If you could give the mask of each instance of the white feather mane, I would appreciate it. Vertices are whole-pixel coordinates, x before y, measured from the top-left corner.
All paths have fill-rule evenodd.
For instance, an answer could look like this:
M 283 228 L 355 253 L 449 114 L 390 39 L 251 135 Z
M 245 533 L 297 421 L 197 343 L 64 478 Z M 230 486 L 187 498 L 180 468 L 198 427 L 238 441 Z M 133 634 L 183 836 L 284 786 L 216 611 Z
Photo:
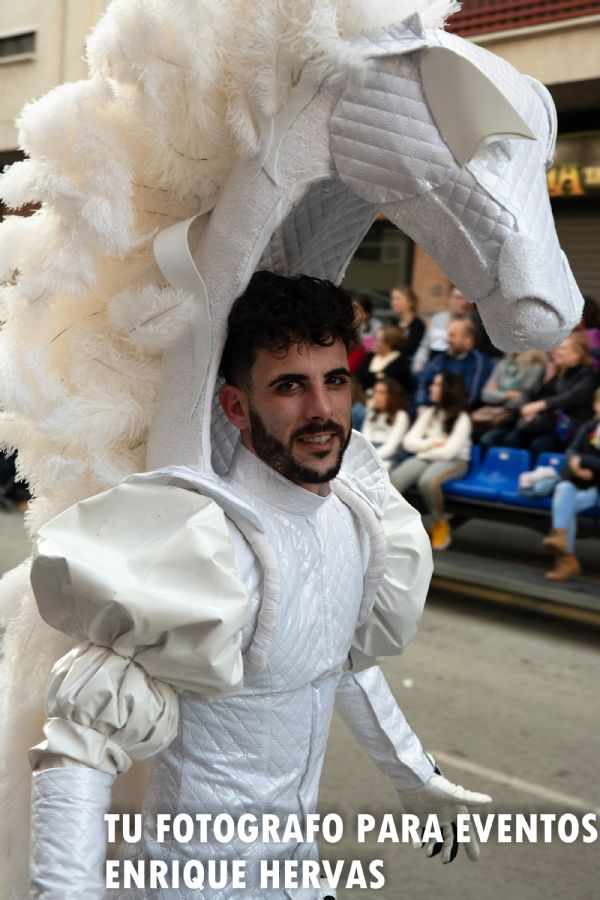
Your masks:
M 56 512 L 144 467 L 146 436 L 160 380 L 160 355 L 185 319 L 186 299 L 164 286 L 151 254 L 151 239 L 159 228 L 213 206 L 237 158 L 257 151 L 257 137 L 250 109 L 258 107 L 268 115 L 277 111 L 308 60 L 328 78 L 359 62 L 345 39 L 354 33 L 402 19 L 417 11 L 427 26 L 438 26 L 457 6 L 452 0 L 226 0 L 114 0 L 88 41 L 90 79 L 61 86 L 25 108 L 19 121 L 20 143 L 30 158 L 11 167 L 0 179 L 0 192 L 10 206 L 39 203 L 42 209 L 30 218 L 10 218 L 0 228 L 0 277 L 18 276 L 2 290 L 0 317 L 5 323 L 0 338 L 0 441 L 19 450 L 19 472 L 30 484 L 34 495 L 27 521 L 31 532 Z

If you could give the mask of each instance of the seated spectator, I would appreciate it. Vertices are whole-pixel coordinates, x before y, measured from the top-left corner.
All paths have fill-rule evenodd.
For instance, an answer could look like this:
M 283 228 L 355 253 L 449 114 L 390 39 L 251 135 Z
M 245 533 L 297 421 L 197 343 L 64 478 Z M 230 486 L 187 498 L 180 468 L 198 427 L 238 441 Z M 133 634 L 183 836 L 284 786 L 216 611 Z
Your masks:
M 451 541 L 450 527 L 445 515 L 442 484 L 449 479 L 462 477 L 467 472 L 470 453 L 471 420 L 466 410 L 467 399 L 464 381 L 460 375 L 452 372 L 444 372 L 435 374 L 429 389 L 432 406 L 423 409 L 403 441 L 404 449 L 415 455 L 400 464 L 391 474 L 391 481 L 401 493 L 416 482 L 433 520 L 430 531 L 433 549 L 440 550 L 446 549 Z
M 355 344 L 353 343 L 350 347 L 348 353 L 348 367 L 351 374 L 355 374 L 367 355 L 367 351 L 362 343 Z
M 410 424 L 403 392 L 399 383 L 391 379 L 385 379 L 375 384 L 370 403 L 370 411 L 367 415 L 363 424 L 362 431 L 363 435 L 373 444 L 382 460 L 389 468 L 399 461 L 399 455 L 403 456 L 402 443 Z
M 425 333 L 425 325 L 422 319 L 417 316 L 418 300 L 417 296 L 410 286 L 392 287 L 390 294 L 390 301 L 391 309 L 397 317 L 397 323 L 404 335 L 404 355 L 410 365 Z
M 598 375 L 600 372 L 600 308 L 594 299 L 589 296 L 584 296 L 584 307 L 582 319 L 580 327 L 585 333 L 587 337 L 590 354 L 590 362 L 592 367 Z
M 483 388 L 490 374 L 491 366 L 490 358 L 474 349 L 475 331 L 473 324 L 468 319 L 452 319 L 447 328 L 447 350 L 435 356 L 418 377 L 414 398 L 414 405 L 418 409 L 429 404 L 429 387 L 436 375 L 443 372 L 451 372 L 462 376 L 467 390 L 467 408 L 472 409 L 479 405 Z
M 499 446 L 511 430 L 518 417 L 518 411 L 541 386 L 544 376 L 546 360 L 544 352 L 536 350 L 529 350 L 518 353 L 510 353 L 497 363 L 482 392 L 481 399 L 485 406 L 472 413 L 474 432 L 479 435 L 479 441 L 483 447 Z M 485 410 L 505 412 L 505 421 L 498 425 L 493 425 L 493 415 L 486 421 Z
M 573 332 L 552 352 L 557 373 L 547 381 L 532 395 L 532 399 L 522 407 L 516 425 L 502 441 L 502 446 L 506 446 L 529 449 L 534 459 L 543 451 L 561 452 L 573 439 L 581 425 L 589 419 L 592 409 L 592 400 L 596 383 L 596 378 L 589 364 L 587 338 L 582 332 Z
M 361 342 L 366 351 L 372 352 L 376 335 L 383 325 L 379 319 L 373 316 L 373 304 L 370 298 L 366 297 L 355 297 L 354 301 L 359 317 L 359 329 Z
M 556 581 L 565 580 L 581 572 L 581 567 L 574 553 L 577 522 L 577 514 L 596 505 L 599 497 L 600 481 L 600 389 L 596 389 L 594 396 L 593 407 L 595 416 L 581 426 L 575 439 L 568 449 L 567 463 L 561 474 L 562 479 L 555 488 L 552 500 L 552 530 L 543 542 L 543 546 L 555 553 L 555 561 L 553 569 L 545 574 L 548 579 Z
M 406 392 L 410 392 L 411 382 L 410 370 L 403 354 L 404 336 L 400 328 L 393 325 L 385 325 L 377 333 L 373 350 L 363 361 L 355 373 L 365 390 L 371 389 L 377 381 L 390 378 L 400 383 Z
M 361 432 L 367 413 L 367 397 L 358 379 L 352 376 L 350 381 L 351 389 L 351 397 L 352 405 L 351 416 L 352 428 Z
M 503 351 L 499 350 L 491 341 L 484 326 L 479 312 L 475 304 L 471 304 L 467 316 L 474 326 L 475 330 L 475 348 L 487 356 L 494 358 L 502 358 L 504 355 Z
M 447 301 L 447 310 L 434 314 L 431 319 L 412 361 L 412 369 L 413 373 L 421 372 L 435 355 L 447 350 L 447 327 L 451 320 L 457 317 L 467 317 L 470 307 L 469 303 L 458 289 L 450 285 Z

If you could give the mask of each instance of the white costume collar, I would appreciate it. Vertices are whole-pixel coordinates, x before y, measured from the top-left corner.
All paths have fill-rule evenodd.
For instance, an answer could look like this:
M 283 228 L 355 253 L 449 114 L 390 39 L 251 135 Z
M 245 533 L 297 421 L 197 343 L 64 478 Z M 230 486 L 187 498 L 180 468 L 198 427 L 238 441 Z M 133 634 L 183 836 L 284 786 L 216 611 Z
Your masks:
M 332 491 L 324 497 L 305 489 L 289 480 L 264 462 L 240 443 L 236 449 L 229 474 L 232 480 L 270 506 L 286 514 L 305 517 L 317 513 L 332 496 Z

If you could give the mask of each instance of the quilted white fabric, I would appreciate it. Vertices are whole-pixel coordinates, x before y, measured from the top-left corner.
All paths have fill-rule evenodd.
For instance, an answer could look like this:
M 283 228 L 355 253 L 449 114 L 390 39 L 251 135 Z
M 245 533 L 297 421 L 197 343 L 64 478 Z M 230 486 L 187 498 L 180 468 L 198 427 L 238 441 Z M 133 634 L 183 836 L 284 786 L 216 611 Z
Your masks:
M 235 495 L 255 509 L 283 570 L 277 627 L 264 671 L 246 672 L 244 687 L 235 696 L 207 703 L 187 691 L 180 696 L 180 727 L 175 741 L 154 760 L 151 788 L 144 804 L 146 823 L 142 853 L 147 858 L 168 860 L 174 853 L 181 859 L 245 859 L 249 882 L 256 878 L 259 859 L 317 858 L 314 844 L 245 844 L 241 842 L 178 845 L 158 843 L 151 822 L 156 811 L 244 814 L 303 815 L 315 809 L 319 779 L 334 702 L 361 605 L 369 549 L 367 537 L 348 507 L 332 492 L 326 498 L 303 490 L 273 471 L 241 446 L 226 480 Z M 344 675 L 343 716 L 370 751 L 377 745 L 376 761 L 395 776 L 396 787 L 411 787 L 428 780 L 432 766 L 401 715 L 378 669 L 356 675 Z M 262 603 L 262 575 L 253 552 L 239 531 L 231 524 L 237 571 L 248 588 L 251 613 L 241 641 L 245 652 L 252 642 Z M 233 896 L 229 890 L 206 889 L 199 893 L 174 889 L 170 891 L 108 891 L 109 898 L 190 898 L 197 895 L 207 900 L 224 900 Z M 319 897 L 315 889 L 245 890 L 248 900 Z M 123 858 L 138 857 L 140 847 L 123 847 Z
M 104 892 L 105 829 L 104 816 L 110 806 L 112 776 L 92 769 L 72 766 L 58 769 L 48 769 L 34 774 L 32 789 L 32 820 L 33 854 L 31 862 L 31 900 L 78 900 L 102 897 Z
M 208 293 L 212 317 L 211 357 L 204 391 L 199 403 L 193 393 L 193 340 L 187 334 L 166 357 L 164 392 L 151 431 L 148 468 L 180 463 L 225 472 L 235 441 L 213 398 L 229 309 L 256 269 L 265 266 L 283 274 L 310 273 L 339 282 L 361 238 L 379 209 L 434 258 L 469 299 L 477 302 L 487 331 L 496 345 L 508 351 L 534 346 L 547 349 L 557 345 L 579 321 L 583 300 L 558 244 L 547 193 L 545 170 L 553 149 L 556 116 L 543 89 L 490 52 L 438 29 L 428 30 L 415 18 L 353 38 L 353 49 L 363 52 L 367 66 L 360 76 L 350 71 L 321 86 L 296 118 L 279 115 L 276 122 L 277 166 L 257 171 L 257 160 L 239 164 L 221 193 L 194 256 Z M 536 139 L 517 139 L 505 134 L 483 136 L 479 149 L 463 168 L 458 164 L 428 105 L 421 64 L 430 48 L 466 60 L 477 77 L 489 81 Z M 465 109 L 450 88 L 447 96 L 457 118 L 477 119 L 477 109 Z

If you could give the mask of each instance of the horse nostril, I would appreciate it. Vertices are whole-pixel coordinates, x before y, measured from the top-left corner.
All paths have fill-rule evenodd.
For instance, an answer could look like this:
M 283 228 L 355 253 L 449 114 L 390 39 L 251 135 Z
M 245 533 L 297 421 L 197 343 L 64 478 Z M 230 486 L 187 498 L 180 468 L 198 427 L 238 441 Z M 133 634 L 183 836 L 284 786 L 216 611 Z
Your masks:
M 552 350 L 569 334 L 573 327 L 571 321 L 546 300 L 532 293 L 508 296 L 499 288 L 477 304 L 485 328 L 491 340 L 496 347 L 505 352 L 520 351 L 534 347 L 543 350 Z
M 564 321 L 554 308 L 544 300 L 533 297 L 525 297 L 516 301 L 510 308 L 510 327 L 514 341 L 523 347 L 531 346 L 533 342 L 537 348 L 549 350 L 556 346 L 558 333 L 564 328 Z

